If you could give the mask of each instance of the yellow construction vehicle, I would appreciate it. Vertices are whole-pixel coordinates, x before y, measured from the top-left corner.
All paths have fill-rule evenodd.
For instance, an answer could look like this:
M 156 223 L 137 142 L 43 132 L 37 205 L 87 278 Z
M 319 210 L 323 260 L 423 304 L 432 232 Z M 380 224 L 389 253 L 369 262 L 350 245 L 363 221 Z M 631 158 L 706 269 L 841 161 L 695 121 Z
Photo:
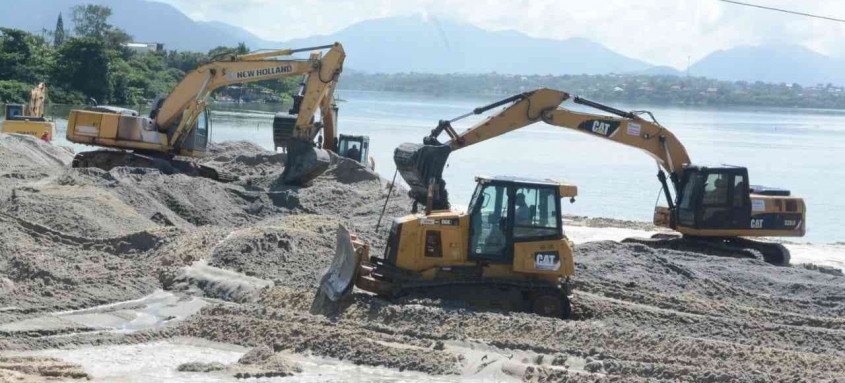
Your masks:
M 6 104 L 5 109 L 5 120 L 2 125 L 0 132 L 30 135 L 34 136 L 47 142 L 51 142 L 55 129 L 54 123 L 44 118 L 44 105 L 47 94 L 47 86 L 43 83 L 41 83 L 31 91 L 29 104 L 27 106 L 19 104 Z
M 444 166 L 450 153 L 540 121 L 581 132 L 643 150 L 657 161 L 660 168 L 658 176 L 668 206 L 656 206 L 653 224 L 675 230 L 681 235 L 661 236 L 636 241 L 658 247 L 683 248 L 706 252 L 755 257 L 776 265 L 789 265 L 789 251 L 780 244 L 752 240 L 744 237 L 769 237 L 804 236 L 806 228 L 805 204 L 802 198 L 793 196 L 786 190 L 751 185 L 747 169 L 739 166 L 701 166 L 692 164 L 685 148 L 673 133 L 656 121 L 650 112 L 626 112 L 578 97 L 572 99 L 575 103 L 600 110 L 614 116 L 575 112 L 559 106 L 571 96 L 565 92 L 549 89 L 540 89 L 506 98 L 453 119 L 441 121 L 424 140 L 423 145 L 406 144 L 397 149 L 394 156 L 398 171 L 411 187 L 411 195 L 417 203 L 425 203 L 431 193 L 435 197 L 429 205 L 436 209 L 448 208 L 449 204 L 442 175 Z M 509 105 L 498 113 L 459 134 L 452 128 L 451 123 L 473 114 L 479 114 L 502 105 Z M 437 137 L 444 131 L 450 140 L 441 144 Z M 669 173 L 668 182 L 664 170 Z
M 570 314 L 570 276 L 574 274 L 573 245 L 563 233 L 561 214 L 561 198 L 570 198 L 571 202 L 578 192 L 576 186 L 556 181 L 509 177 L 476 177 L 477 185 L 467 212 L 444 210 L 426 210 L 424 214 L 413 214 L 394 219 L 383 258 L 369 256 L 369 246 L 352 236 L 341 227 L 338 231 L 337 253 L 331 267 L 322 280 L 320 296 L 336 301 L 351 291 L 352 285 L 385 297 L 392 297 L 417 292 L 428 293 L 441 288 L 452 298 L 467 290 L 495 290 L 494 297 L 486 296 L 494 306 L 523 309 L 543 315 L 567 318 Z
M 149 117 L 143 117 L 133 110 L 107 106 L 94 106 L 72 111 L 68 119 L 67 139 L 71 142 L 120 149 L 124 151 L 102 150 L 77 154 L 73 167 L 99 167 L 107 170 L 122 165 L 158 167 L 168 172 L 181 172 L 225 181 L 230 179 L 212 169 L 184 161 L 175 161 L 174 156 L 199 157 L 206 152 L 211 130 L 206 99 L 214 90 L 224 86 L 301 75 L 305 77 L 300 94 L 296 97 L 294 107 L 284 121 L 289 127 L 284 135 L 273 138 L 277 144 L 286 147 L 288 155 L 282 179 L 285 183 L 304 184 L 323 172 L 330 163 L 329 153 L 314 146 L 314 139 L 322 129 L 325 137 L 322 148 L 333 150 L 335 143 L 335 112 L 333 108 L 333 91 L 342 69 L 345 53 L 340 42 L 329 45 L 297 49 L 286 49 L 237 55 L 204 64 L 188 74 L 167 97 L 155 101 Z M 314 51 L 308 59 L 280 58 L 304 51 Z M 321 114 L 322 121 L 314 122 L 318 108 Z M 318 50 L 329 49 L 323 56 Z

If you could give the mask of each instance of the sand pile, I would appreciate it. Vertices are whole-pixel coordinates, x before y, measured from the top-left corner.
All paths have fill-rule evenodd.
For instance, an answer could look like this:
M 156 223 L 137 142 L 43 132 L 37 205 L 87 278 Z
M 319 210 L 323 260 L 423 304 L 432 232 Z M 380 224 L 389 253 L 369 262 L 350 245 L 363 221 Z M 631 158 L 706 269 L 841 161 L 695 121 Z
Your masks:
M 67 168 L 71 154 L 31 138 L 0 135 L 0 344 L 0 349 L 27 349 L 109 343 L 137 343 L 177 336 L 189 336 L 257 348 L 250 357 L 234 365 L 211 365 L 200 360 L 183 366 L 189 372 L 296 375 L 298 367 L 281 355 L 307 354 L 359 364 L 492 380 L 561 381 L 831 381 L 845 377 L 845 276 L 802 267 L 775 267 L 756 260 L 726 258 L 612 242 L 593 242 L 576 247 L 574 320 L 564 321 L 500 309 L 475 307 L 450 299 L 414 296 L 391 302 L 360 292 L 354 294 L 339 317 L 330 319 L 308 313 L 316 285 L 333 256 L 335 228 L 342 223 L 373 244 L 372 254 L 381 254 L 391 217 L 407 213 L 411 202 L 397 189 L 378 233 L 375 228 L 387 190 L 387 182 L 355 163 L 335 157 L 330 170 L 305 189 L 278 185 L 285 157 L 244 142 L 217 144 L 203 163 L 239 176 L 239 181 L 227 184 L 147 169 L 119 168 L 108 171 Z M 141 298 L 162 289 L 184 301 L 203 300 L 203 309 L 184 320 L 175 319 L 161 327 L 126 333 L 97 330 L 82 321 L 74 325 L 52 326 L 56 312 Z M 595 219 L 594 224 L 641 229 L 642 224 Z

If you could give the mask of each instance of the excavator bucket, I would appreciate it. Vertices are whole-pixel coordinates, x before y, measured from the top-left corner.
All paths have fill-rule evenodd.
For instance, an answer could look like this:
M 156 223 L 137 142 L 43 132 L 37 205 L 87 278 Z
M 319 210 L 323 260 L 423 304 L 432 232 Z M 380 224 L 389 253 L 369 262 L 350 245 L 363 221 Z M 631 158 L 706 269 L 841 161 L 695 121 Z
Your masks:
M 445 189 L 445 183 L 442 179 L 443 170 L 451 152 L 450 145 L 424 145 L 409 143 L 403 143 L 394 150 L 394 160 L 397 170 L 411 189 L 409 195 L 418 203 L 426 205 L 429 186 L 431 180 L 437 183 L 441 198 L 434 198 L 432 209 L 444 209 L 449 207 Z
M 282 176 L 282 180 L 285 184 L 296 185 L 305 185 L 320 175 L 327 169 L 331 162 L 330 156 L 327 151 L 314 147 L 312 142 L 298 139 L 293 139 L 289 141 L 287 148 L 287 158 Z
M 339 306 L 338 302 L 352 291 L 360 260 L 351 236 L 347 229 L 340 224 L 337 230 L 335 254 L 331 264 L 321 280 L 319 288 L 311 307 L 311 312 L 315 314 L 332 315 L 336 314 Z

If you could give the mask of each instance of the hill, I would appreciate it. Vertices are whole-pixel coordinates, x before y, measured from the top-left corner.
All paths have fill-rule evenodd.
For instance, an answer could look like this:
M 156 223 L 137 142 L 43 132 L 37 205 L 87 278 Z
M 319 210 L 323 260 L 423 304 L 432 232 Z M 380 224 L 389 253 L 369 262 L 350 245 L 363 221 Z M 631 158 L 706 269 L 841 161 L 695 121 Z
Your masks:
M 808 49 L 801 46 L 789 45 L 765 45 L 761 46 L 744 46 L 714 52 L 692 65 L 689 70 L 691 75 L 707 77 L 725 80 L 733 80 L 797 83 L 807 85 L 823 83 L 845 84 L 845 74 L 842 70 L 845 60 L 833 58 Z
M 138 41 L 164 43 L 166 49 L 205 51 L 220 45 L 235 46 L 241 41 L 254 48 L 311 46 L 341 41 L 351 53 L 347 60 L 347 67 L 369 72 L 396 72 L 467 73 L 490 72 L 521 74 L 592 74 L 648 70 L 651 65 L 616 53 L 599 44 L 583 39 L 558 40 L 535 38 L 516 31 L 488 31 L 462 22 L 414 17 L 397 17 L 368 20 L 350 26 L 335 33 L 279 42 L 265 41 L 242 28 L 219 22 L 202 22 L 194 21 L 170 5 L 146 0 L 42 0 L 16 1 L 2 0 L 12 12 L 0 13 L 0 26 L 16 28 L 34 32 L 53 29 L 59 12 L 63 12 L 66 28 L 72 28 L 71 9 L 74 5 L 89 3 L 107 5 L 113 9 L 112 24 L 128 32 Z
M 561 40 L 535 38 L 516 31 L 489 31 L 468 24 L 447 20 L 410 16 L 368 20 L 355 24 L 335 33 L 288 41 L 284 45 L 295 46 L 316 45 L 334 41 L 341 41 L 349 52 L 355 52 L 347 58 L 347 67 L 366 72 L 486 73 L 492 72 L 514 74 L 591 74 L 638 71 L 650 68 L 650 64 L 620 55 L 599 44 L 580 38 Z
M 87 4 L 96 4 L 109 6 L 114 12 L 109 22 L 133 36 L 136 41 L 164 43 L 166 49 L 184 50 L 205 52 L 218 46 L 235 46 L 240 42 L 244 42 L 251 47 L 261 47 L 268 46 L 267 42 L 241 28 L 218 22 L 206 22 L 194 21 L 169 4 L 144 0 L 124 0 L 116 1 L 94 0 L 29 0 L 25 1 L 1 0 L 4 9 L 15 11 L 0 13 L 0 26 L 21 29 L 36 33 L 54 29 L 58 14 L 62 12 L 66 29 L 72 29 L 71 8 L 76 5 Z

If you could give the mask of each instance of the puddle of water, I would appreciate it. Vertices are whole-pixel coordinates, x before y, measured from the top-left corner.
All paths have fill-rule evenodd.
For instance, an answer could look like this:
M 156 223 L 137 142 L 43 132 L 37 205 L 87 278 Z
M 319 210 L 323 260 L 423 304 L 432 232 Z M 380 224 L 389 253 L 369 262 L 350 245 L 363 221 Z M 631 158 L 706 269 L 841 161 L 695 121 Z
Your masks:
M 207 304 L 205 299 L 197 297 L 181 297 L 169 292 L 159 290 L 143 298 L 78 310 L 58 312 L 42 316 L 0 325 L 0 330 L 11 332 L 35 332 L 40 331 L 67 332 L 82 328 L 91 330 L 122 331 L 128 332 L 161 327 L 172 320 L 181 320 L 198 311 Z
M 103 383 L 120 382 L 134 383 L 161 382 L 172 382 L 181 383 L 204 382 L 215 383 L 244 381 L 224 372 L 201 373 L 185 372 L 178 372 L 177 367 L 181 364 L 191 362 L 217 363 L 228 364 L 235 363 L 248 349 L 237 346 L 212 342 L 193 338 L 177 338 L 164 341 L 135 345 L 95 346 L 64 350 L 57 349 L 18 353 L 14 355 L 33 355 L 57 357 L 63 360 L 81 365 L 93 378 L 91 382 Z M 410 382 L 452 382 L 465 381 L 458 376 L 432 376 L 416 372 L 404 372 L 380 367 L 358 366 L 347 362 L 297 354 L 288 354 L 289 359 L 297 361 L 304 371 L 291 377 L 259 378 L 250 378 L 248 382 L 302 382 L 306 383 L 327 382 L 374 382 L 387 383 Z

